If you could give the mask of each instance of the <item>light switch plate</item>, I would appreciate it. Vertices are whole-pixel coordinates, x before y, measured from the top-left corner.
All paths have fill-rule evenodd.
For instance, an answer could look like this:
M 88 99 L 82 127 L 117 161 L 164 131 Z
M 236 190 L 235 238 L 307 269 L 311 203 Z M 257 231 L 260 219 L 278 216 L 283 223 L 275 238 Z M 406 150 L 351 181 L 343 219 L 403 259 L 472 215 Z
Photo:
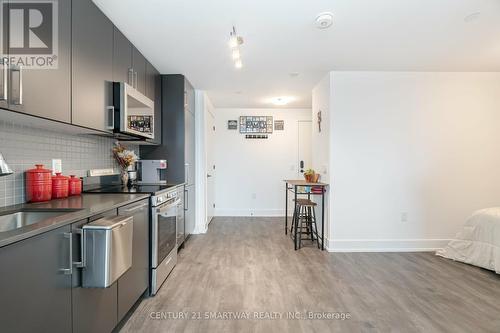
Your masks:
M 62 160 L 60 159 L 52 159 L 52 174 L 55 175 L 57 173 L 62 173 Z

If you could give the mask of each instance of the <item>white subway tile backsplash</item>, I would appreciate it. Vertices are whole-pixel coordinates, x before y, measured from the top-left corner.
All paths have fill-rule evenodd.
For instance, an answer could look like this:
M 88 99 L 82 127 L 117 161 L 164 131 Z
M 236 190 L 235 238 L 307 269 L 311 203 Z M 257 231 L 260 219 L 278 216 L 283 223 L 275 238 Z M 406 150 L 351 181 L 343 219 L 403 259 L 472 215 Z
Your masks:
M 33 168 L 35 164 L 44 164 L 47 169 L 51 169 L 51 160 L 57 158 L 62 160 L 62 170 L 64 175 L 86 176 L 87 170 L 99 168 L 118 168 L 112 156 L 112 150 L 115 140 L 111 138 L 89 135 L 73 135 L 18 125 L 11 122 L 0 120 L 0 150 L 10 167 L 14 170 L 14 174 L 0 178 L 0 207 L 21 203 L 25 202 L 24 183 L 24 171 Z M 134 149 L 138 155 L 138 146 L 128 146 L 129 149 Z

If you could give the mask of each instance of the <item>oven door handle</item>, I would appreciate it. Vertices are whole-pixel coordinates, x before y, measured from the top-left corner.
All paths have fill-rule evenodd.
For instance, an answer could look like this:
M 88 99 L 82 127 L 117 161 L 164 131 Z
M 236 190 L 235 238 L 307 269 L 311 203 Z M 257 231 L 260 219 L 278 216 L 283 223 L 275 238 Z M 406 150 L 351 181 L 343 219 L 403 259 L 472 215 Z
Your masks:
M 171 203 L 165 204 L 162 207 L 158 208 L 156 212 L 160 214 L 160 215 L 164 213 L 169 209 L 173 207 L 175 207 L 180 204 L 181 200 L 182 199 L 178 199 Z

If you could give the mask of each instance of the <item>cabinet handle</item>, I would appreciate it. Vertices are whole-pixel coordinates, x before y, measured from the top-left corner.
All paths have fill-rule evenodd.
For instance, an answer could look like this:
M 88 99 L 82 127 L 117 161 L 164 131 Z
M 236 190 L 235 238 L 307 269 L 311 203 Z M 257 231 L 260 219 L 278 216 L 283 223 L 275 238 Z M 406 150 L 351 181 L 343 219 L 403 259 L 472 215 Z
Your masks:
M 189 199 L 188 201 L 189 197 L 189 194 L 187 189 L 185 189 L 184 192 L 184 211 L 188 211 L 189 207 L 188 205 Z
M 8 70 L 7 66 L 9 66 L 5 63 L 5 59 L 2 59 L 3 72 L 2 79 L 2 85 L 3 89 L 1 98 L 0 99 L 1 100 L 8 100 Z
M 113 130 L 114 130 L 115 126 L 114 121 L 114 106 L 108 106 L 106 107 L 107 115 L 107 122 L 106 129 Z
M 23 103 L 23 86 L 22 82 L 23 80 L 23 76 L 22 67 L 20 66 L 13 66 L 11 70 L 13 75 L 14 72 L 18 72 L 19 74 L 19 86 L 18 97 L 17 99 L 13 99 L 13 104 L 16 105 L 22 105 Z
M 128 80 L 127 82 L 128 84 L 133 86 L 133 79 L 134 73 L 133 68 L 129 68 L 128 73 Z
M 138 73 L 134 71 L 134 88 L 137 89 L 138 75 Z
M 78 229 L 74 231 L 76 232 L 75 233 L 80 235 L 80 245 L 81 257 L 81 261 L 77 262 L 73 262 L 74 265 L 79 268 L 85 268 L 86 266 L 86 250 L 84 238 L 84 234 L 83 229 Z
M 136 206 L 133 207 L 128 209 L 124 209 L 125 214 L 126 213 L 130 213 L 138 210 L 143 208 L 150 205 L 148 204 L 150 203 L 146 203 Z
M 66 275 L 71 275 L 72 273 L 72 233 L 64 233 L 64 238 L 68 238 L 69 240 L 69 268 L 61 268 L 60 271 L 64 273 Z

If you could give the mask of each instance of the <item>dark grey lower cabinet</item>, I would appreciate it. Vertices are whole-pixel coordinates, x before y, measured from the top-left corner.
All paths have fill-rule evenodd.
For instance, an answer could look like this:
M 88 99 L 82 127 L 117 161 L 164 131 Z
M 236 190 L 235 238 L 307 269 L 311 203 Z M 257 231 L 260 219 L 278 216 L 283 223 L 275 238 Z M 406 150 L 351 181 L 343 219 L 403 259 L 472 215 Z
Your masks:
M 0 331 L 5 332 L 71 332 L 71 278 L 69 248 L 69 237 L 70 227 L 66 226 L 54 230 L 5 247 L 0 248 Z
M 118 215 L 125 216 L 133 216 L 133 251 L 132 266 L 118 281 L 118 322 L 122 319 L 134 304 L 148 288 L 149 280 L 149 199 L 148 199 L 122 207 L 118 211 Z
M 117 315 L 117 282 L 108 288 L 82 288 L 81 279 L 81 268 L 74 267 L 73 272 L 72 293 L 73 333 L 107 332 L 111 332 L 118 322 Z M 73 261 L 77 262 L 81 260 L 80 239 L 78 232 L 88 221 L 84 220 L 71 225 L 71 230 L 73 234 Z M 116 215 L 116 209 L 105 214 L 90 219 L 94 220 L 103 216 L 109 216 Z

